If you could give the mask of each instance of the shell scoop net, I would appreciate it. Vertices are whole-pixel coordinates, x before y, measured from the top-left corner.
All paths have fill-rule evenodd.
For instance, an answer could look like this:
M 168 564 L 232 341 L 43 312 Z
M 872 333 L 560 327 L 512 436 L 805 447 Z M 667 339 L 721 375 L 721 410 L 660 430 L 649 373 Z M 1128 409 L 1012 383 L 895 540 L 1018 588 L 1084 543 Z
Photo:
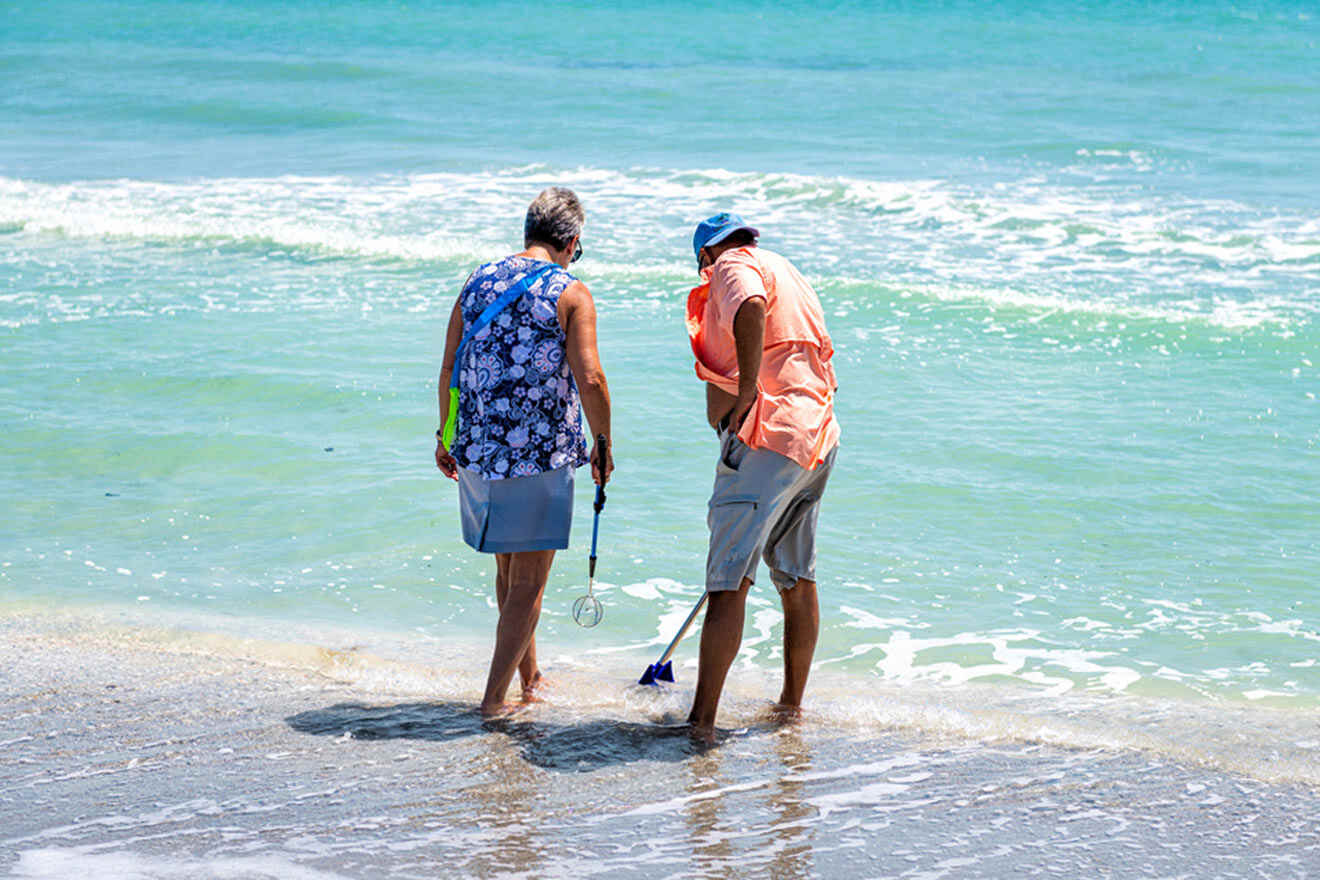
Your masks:
M 607 499 L 602 485 L 597 485 L 593 507 L 594 513 L 591 548 L 589 559 L 589 579 L 587 593 L 575 600 L 572 609 L 573 620 L 579 625 L 588 628 L 596 626 L 602 620 L 604 612 L 602 604 L 594 595 L 594 581 L 597 559 L 597 545 L 600 515 Z M 605 438 L 601 436 L 596 439 L 603 454 L 605 450 Z

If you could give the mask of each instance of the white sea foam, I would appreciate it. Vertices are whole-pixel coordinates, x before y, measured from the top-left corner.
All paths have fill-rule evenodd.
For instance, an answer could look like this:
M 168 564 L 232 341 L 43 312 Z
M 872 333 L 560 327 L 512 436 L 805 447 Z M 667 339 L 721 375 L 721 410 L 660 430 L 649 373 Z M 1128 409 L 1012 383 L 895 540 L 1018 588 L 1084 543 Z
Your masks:
M 10 876 L 27 880 L 66 880 L 73 877 L 94 877 L 101 880 L 237 880 L 339 880 L 347 875 L 313 868 L 274 854 L 201 858 L 151 856 L 128 851 L 103 851 L 104 847 L 94 846 L 78 847 L 45 847 L 21 852 Z
M 1320 719 L 1314 706 L 1277 709 L 1260 704 L 1273 694 L 1251 690 L 1239 704 L 1124 695 L 1132 670 L 1104 663 L 1096 652 L 1014 647 L 1029 634 L 996 638 L 995 665 L 982 670 L 934 663 L 934 674 L 917 674 L 913 641 L 898 634 L 885 646 L 898 665 L 877 675 L 839 672 L 837 666 L 820 665 L 812 676 L 809 724 L 814 728 L 861 736 L 880 730 L 897 730 L 955 740 L 1039 743 L 1070 748 L 1133 750 L 1273 781 L 1295 781 L 1320 785 L 1320 765 L 1309 742 Z M 401 697 L 475 704 L 484 686 L 484 666 L 470 662 L 490 646 L 317 626 L 292 626 L 256 620 L 227 620 L 229 631 L 195 629 L 200 624 L 221 622 L 193 615 L 154 614 L 151 622 L 131 623 L 121 611 L 116 623 L 87 612 L 24 612 L 37 628 L 112 649 L 190 655 L 253 663 L 322 676 L 384 701 Z M 634 677 L 654 655 L 637 651 L 599 652 L 593 657 L 558 654 L 542 661 L 551 679 L 550 698 L 555 710 L 580 718 L 681 720 L 690 702 L 696 660 L 686 646 L 675 663 L 679 684 L 660 688 L 637 687 Z M 723 704 L 725 723 L 753 723 L 778 688 L 778 671 L 755 662 L 745 650 L 731 675 Z M 1108 679 L 1105 689 L 1079 693 L 1066 677 L 1027 674 L 1018 685 L 976 683 L 977 676 L 1020 669 L 1030 659 L 1043 659 L 1060 667 Z M 172 618 L 182 625 L 167 628 L 159 624 Z M 938 645 L 972 641 L 954 638 Z
M 233 245 L 272 257 L 289 252 L 355 258 L 470 264 L 516 247 L 522 207 L 541 187 L 557 183 L 577 187 L 588 207 L 587 256 L 580 269 L 588 279 L 643 289 L 656 296 L 679 293 L 693 278 L 687 234 L 692 218 L 731 205 L 762 226 L 765 244 L 788 250 L 822 282 L 847 279 L 901 286 L 943 299 L 988 299 L 994 305 L 1126 315 L 1173 321 L 1196 319 L 1231 328 L 1290 322 L 1320 309 L 1313 293 L 1320 280 L 1320 237 L 1315 216 L 1263 215 L 1237 203 L 1157 198 L 1142 192 L 1097 193 L 1030 178 L 983 189 L 936 180 L 879 181 L 723 171 L 560 169 L 530 166 L 476 174 L 427 174 L 366 178 L 247 178 L 173 182 L 118 180 L 51 184 L 0 177 L 0 228 L 28 236 L 58 235 L 80 240 L 173 242 L 193 247 Z
M 1269 325 L 1288 325 L 1297 311 L 1296 303 L 1283 296 L 1265 296 L 1249 302 L 1237 302 L 1216 295 L 1196 301 L 1185 299 L 1159 304 L 1127 303 L 1083 297 L 1058 291 L 1031 291 L 1011 286 L 962 285 L 952 284 L 912 284 L 905 286 L 905 293 L 942 302 L 981 302 L 995 309 L 1012 309 L 1036 313 L 1037 318 L 1055 315 L 1084 315 L 1097 318 L 1171 324 L 1198 323 L 1229 330 L 1240 330 Z M 860 279 L 849 279 L 845 284 L 867 284 Z

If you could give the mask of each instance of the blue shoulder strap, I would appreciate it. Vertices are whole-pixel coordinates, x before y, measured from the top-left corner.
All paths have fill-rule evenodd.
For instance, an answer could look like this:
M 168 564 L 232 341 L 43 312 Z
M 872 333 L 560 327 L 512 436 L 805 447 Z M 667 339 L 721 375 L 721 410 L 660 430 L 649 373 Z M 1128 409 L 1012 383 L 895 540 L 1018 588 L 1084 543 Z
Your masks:
M 462 355 L 468 342 L 514 301 L 523 295 L 537 279 L 556 268 L 560 268 L 556 264 L 552 263 L 534 272 L 530 273 L 519 282 L 508 289 L 489 305 L 483 311 L 473 323 L 460 342 L 456 354 L 451 379 L 450 388 L 457 388 Z

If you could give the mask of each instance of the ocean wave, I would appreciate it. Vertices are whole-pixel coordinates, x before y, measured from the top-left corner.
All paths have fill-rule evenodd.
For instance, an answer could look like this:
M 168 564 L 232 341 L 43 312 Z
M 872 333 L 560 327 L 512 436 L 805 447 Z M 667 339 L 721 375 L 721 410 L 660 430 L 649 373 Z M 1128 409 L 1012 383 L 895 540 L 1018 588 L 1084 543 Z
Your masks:
M 338 180 L 301 178 L 294 180 L 219 180 L 188 184 L 167 184 L 126 180 L 85 184 L 47 185 L 0 179 L 0 228 L 38 234 L 54 234 L 76 239 L 247 245 L 258 251 L 297 250 L 313 254 L 426 261 L 473 258 L 480 245 L 438 230 L 407 235 L 362 228 L 371 218 L 371 207 L 354 211 L 351 187 Z
M 1060 291 L 1040 290 L 1034 291 L 1012 286 L 999 287 L 967 284 L 913 284 L 893 293 L 900 300 L 913 298 L 940 303 L 980 303 L 994 310 L 1016 310 L 1032 316 L 1028 320 L 1037 325 L 1049 318 L 1067 322 L 1082 316 L 1093 318 L 1103 330 L 1107 321 L 1122 321 L 1155 325 L 1199 324 L 1224 330 L 1244 330 L 1267 326 L 1288 326 L 1306 314 L 1292 300 L 1280 295 L 1259 298 L 1244 302 L 1222 295 L 1152 304 L 1092 298 Z M 874 283 L 860 279 L 841 280 L 835 289 L 845 293 L 850 288 L 872 289 Z
M 588 210 L 583 277 L 609 284 L 639 284 L 673 295 L 684 291 L 694 278 L 688 234 L 693 219 L 723 207 L 735 208 L 762 228 L 764 245 L 790 253 L 811 277 L 825 284 L 855 280 L 926 292 L 939 299 L 988 297 L 996 302 L 1028 309 L 1082 311 L 1173 320 L 1195 319 L 1228 328 L 1311 320 L 1320 305 L 1320 217 L 1264 212 L 1243 204 L 1152 197 L 1145 193 L 1063 186 L 1035 177 L 979 188 L 937 180 L 880 181 L 712 170 L 553 168 L 537 165 L 471 174 L 420 174 L 408 176 L 239 178 L 171 182 L 116 180 L 47 183 L 0 177 L 0 229 L 8 235 L 56 236 L 69 239 L 246 248 L 255 253 L 464 265 L 516 249 L 524 206 L 545 185 L 569 185 L 581 193 Z

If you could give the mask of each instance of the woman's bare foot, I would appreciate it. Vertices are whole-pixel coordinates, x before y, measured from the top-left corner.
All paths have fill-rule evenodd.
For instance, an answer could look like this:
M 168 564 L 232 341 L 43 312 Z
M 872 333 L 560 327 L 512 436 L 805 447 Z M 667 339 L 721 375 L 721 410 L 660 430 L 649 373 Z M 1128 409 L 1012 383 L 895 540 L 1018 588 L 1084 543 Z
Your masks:
M 523 703 L 543 702 L 543 698 L 537 695 L 537 691 L 548 685 L 547 681 L 539 670 L 532 677 L 530 681 L 523 683 L 521 697 Z
M 801 721 L 803 717 L 803 712 L 800 706 L 783 703 L 775 703 L 770 707 L 768 714 L 771 721 L 780 724 L 793 724 Z
M 488 706 L 484 702 L 480 707 L 480 712 L 484 720 L 496 720 L 510 717 L 524 709 L 523 705 L 515 704 L 507 702 L 502 702 Z

